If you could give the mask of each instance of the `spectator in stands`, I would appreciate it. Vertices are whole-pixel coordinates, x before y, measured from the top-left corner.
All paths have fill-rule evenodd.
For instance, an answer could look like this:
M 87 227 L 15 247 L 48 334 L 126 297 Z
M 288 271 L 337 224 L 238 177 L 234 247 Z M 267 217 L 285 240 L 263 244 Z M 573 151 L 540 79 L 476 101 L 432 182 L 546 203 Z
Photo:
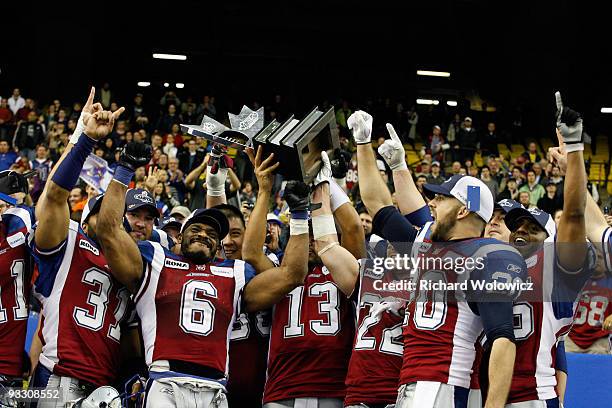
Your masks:
M 166 143 L 163 147 L 163 151 L 168 157 L 169 158 L 176 158 L 177 156 L 178 150 L 174 143 L 174 135 L 170 134 L 169 133 L 166 137 Z
M 277 215 L 273 213 L 267 213 L 267 231 L 265 244 L 267 251 L 274 253 L 279 259 L 282 259 L 283 251 L 283 246 L 281 240 L 281 236 L 283 223 Z
M 28 121 L 20 123 L 15 134 L 13 142 L 13 146 L 19 150 L 22 155 L 26 156 L 29 160 L 33 160 L 35 157 L 35 152 L 36 146 L 44 142 L 45 140 L 45 134 L 42 125 L 37 122 L 39 116 L 32 110 L 28 115 Z
M 134 105 L 130 109 L 127 116 L 131 122 L 134 127 L 133 129 L 138 129 L 146 127 L 149 123 L 149 118 L 144 108 L 143 103 L 143 95 L 138 92 L 134 98 Z
M 460 174 L 461 167 L 461 163 L 458 161 L 456 161 L 452 163 L 451 170 L 451 176 L 455 175 Z
M 179 168 L 179 160 L 175 157 L 173 158 L 169 158 L 167 171 L 168 175 L 168 183 L 171 189 L 175 189 L 170 194 L 178 197 L 178 202 L 184 202 L 185 197 L 184 174 Z
M 606 275 L 606 270 L 603 253 L 600 247 L 596 249 L 597 261 L 592 277 L 583 288 L 572 329 L 565 341 L 565 347 L 567 352 L 594 354 L 610 354 L 611 350 L 610 338 L 612 331 L 612 277 Z
M 187 145 L 187 150 L 180 152 L 177 156 L 179 159 L 179 166 L 184 174 L 188 174 L 198 166 L 204 160 L 205 154 L 203 150 L 198 149 L 195 139 L 190 139 Z
M 537 206 L 538 200 L 543 197 L 546 193 L 546 191 L 542 185 L 536 182 L 535 173 L 532 169 L 527 172 L 527 182 L 522 186 L 521 186 L 519 190 L 520 192 L 527 191 L 530 193 L 530 202 L 532 206 Z
M 168 155 L 165 154 L 165 153 L 161 153 L 157 161 L 156 166 L 158 169 L 167 170 L 168 168 Z
M 444 139 L 442 135 L 440 126 L 436 125 L 432 128 L 432 132 L 429 138 L 429 150 L 432 156 L 436 158 L 436 160 L 443 160 L 443 149 Z
M 11 127 L 11 123 L 13 119 L 13 115 L 12 111 L 8 107 L 8 101 L 4 98 L 0 98 L 0 140 L 9 140 L 9 135 Z
M 562 197 L 557 195 L 557 186 L 553 181 L 548 181 L 546 185 L 546 193 L 543 197 L 539 199 L 537 203 L 537 207 L 550 214 L 554 214 L 558 210 L 563 208 L 563 202 Z
M 564 182 L 564 178 L 561 176 L 559 167 L 557 166 L 553 166 L 551 174 L 553 175 L 548 179 L 557 185 L 557 195 L 563 197 Z
M 19 88 L 15 88 L 11 96 L 8 101 L 8 106 L 11 111 L 13 115 L 17 115 L 18 110 L 25 106 L 25 100 L 21 95 L 20 90 Z
M 106 81 L 100 89 L 99 94 L 99 100 L 103 107 L 107 110 L 110 108 L 111 103 L 113 99 L 113 94 L 111 90 L 110 89 L 110 84 Z
M 542 159 L 537 151 L 537 147 L 536 143 L 532 141 L 532 142 L 529 143 L 527 151 L 523 152 L 521 156 L 525 159 L 526 162 L 533 163 L 539 162 Z
M 461 124 L 460 114 L 456 113 L 453 118 L 449 125 L 447 130 L 446 137 L 447 142 L 453 146 L 455 146 L 458 133 L 461 128 L 462 122 Z M 455 160 L 455 158 L 452 159 Z
M 532 168 L 533 172 L 534 170 L 536 183 L 540 184 L 544 186 L 546 185 L 546 182 L 545 177 L 543 173 L 542 166 L 539 162 L 535 162 L 532 166 Z
M 240 201 L 248 203 L 255 204 L 256 198 L 256 194 L 252 184 L 250 181 L 244 181 L 244 186 L 241 192 L 240 197 Z
M 29 98 L 25 98 L 25 105 L 18 110 L 15 116 L 15 120 L 18 122 L 23 121 L 27 121 L 29 116 L 29 113 L 33 111 L 36 113 L 35 104 L 33 100 Z
M 419 116 L 417 112 L 415 107 L 413 106 L 409 112 L 407 113 L 408 117 L 409 130 L 408 131 L 408 141 L 414 149 L 417 132 L 417 127 L 419 120 Z
M 515 179 L 519 187 L 523 185 L 525 181 L 525 178 L 521 167 L 517 166 L 514 166 L 512 170 L 511 178 Z
M 78 211 L 82 210 L 87 200 L 87 193 L 83 187 L 77 186 L 72 189 L 69 196 L 68 201 L 72 212 Z
M 425 176 L 426 178 L 430 175 L 431 171 L 431 164 L 428 160 L 424 159 L 426 160 L 421 161 L 419 172 L 416 174 L 420 176 Z
M 461 128 L 458 134 L 456 143 L 459 147 L 460 151 L 460 156 L 462 161 L 468 160 L 472 160 L 477 146 L 478 140 L 478 135 L 475 128 L 472 125 L 472 118 L 467 116 L 464 120 L 463 128 Z
M 156 126 L 157 130 L 163 133 L 171 133 L 172 125 L 181 123 L 180 115 L 176 111 L 176 105 L 172 104 L 168 104 L 167 112 L 164 115 L 160 117 Z
M 14 165 L 19 158 L 18 154 L 12 150 L 10 148 L 8 141 L 4 140 L 0 140 L 0 171 L 8 170 Z
M 424 192 L 423 185 L 427 182 L 427 178 L 422 175 L 418 175 L 415 181 L 415 182 L 417 189 L 425 201 L 426 202 L 428 201 Z
M 499 190 L 499 186 L 496 179 L 492 178 L 491 175 L 490 170 L 488 166 L 484 166 L 481 170 L 480 178 L 489 189 L 491 191 L 492 195 L 494 198 L 498 196 Z
M 489 155 L 499 156 L 498 146 L 497 145 L 501 142 L 496 132 L 496 123 L 490 122 L 487 126 L 487 130 L 483 136 L 481 140 L 481 146 L 482 156 Z
M 206 115 L 212 118 L 215 118 L 217 114 L 216 108 L 214 104 L 214 98 L 208 95 L 204 95 L 202 102 L 198 107 L 197 112 L 198 118 L 196 122 L 197 123 L 201 122 L 203 115 Z
M 535 206 L 531 204 L 530 199 L 530 192 L 528 191 L 519 191 L 519 195 L 518 196 L 519 200 L 518 201 L 523 207 L 527 209 L 532 208 Z
M 183 123 L 188 124 L 198 124 L 202 121 L 199 120 L 199 116 L 196 111 L 196 107 L 195 104 L 188 104 L 186 108 L 185 112 L 182 113 Z
M 555 211 L 553 219 L 554 219 L 555 224 L 557 228 L 559 227 L 559 223 L 561 219 L 562 213 L 563 215 L 563 211 L 564 210 L 560 209 L 556 211 Z
M 497 200 L 507 199 L 511 199 L 517 201 L 519 200 L 519 192 L 517 183 L 515 179 L 509 178 L 505 183 L 505 189 L 497 196 Z
M 445 178 L 441 175 L 440 162 L 436 161 L 433 161 L 431 165 L 431 172 L 427 177 L 427 183 L 432 184 L 442 184 L 445 180 Z

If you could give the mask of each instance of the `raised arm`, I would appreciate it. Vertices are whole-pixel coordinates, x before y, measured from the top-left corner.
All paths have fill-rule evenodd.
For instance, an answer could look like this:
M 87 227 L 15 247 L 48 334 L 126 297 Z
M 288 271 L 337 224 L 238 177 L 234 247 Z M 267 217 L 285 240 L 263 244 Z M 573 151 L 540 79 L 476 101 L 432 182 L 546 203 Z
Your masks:
M 191 189 L 195 188 L 196 181 L 200 176 L 202 172 L 206 170 L 208 162 L 209 162 L 210 156 L 208 153 L 201 164 L 190 172 L 185 179 L 184 183 L 187 188 Z
M 123 107 L 114 114 L 101 111 L 99 104 L 93 105 L 94 88 L 92 89 L 84 109 L 88 111 L 84 119 L 86 126 L 83 134 L 71 139 L 76 142 L 72 148 L 67 148 L 55 167 L 52 171 L 50 179 L 43 192 L 36 207 L 36 216 L 38 224 L 35 236 L 35 242 L 38 249 L 43 251 L 57 248 L 67 237 L 70 213 L 67 201 L 70 191 L 77 182 L 80 172 L 87 157 L 91 152 L 96 142 L 107 135 L 112 128 L 115 119 L 123 112 Z
M 387 122 L 386 126 L 391 138 L 386 140 L 378 149 L 378 151 L 392 171 L 396 197 L 399 209 L 403 215 L 412 213 L 424 207 L 427 204 L 418 190 L 405 160 L 405 152 L 400 139 L 392 125 Z
M 352 132 L 357 145 L 357 152 L 359 171 L 359 186 L 361 197 L 369 213 L 374 217 L 382 207 L 392 206 L 392 201 L 391 194 L 379 173 L 376 163 L 375 155 L 371 144 L 372 116 L 365 112 L 361 111 L 357 111 L 350 116 L 347 123 Z
M 312 224 L 315 243 L 315 249 L 322 262 L 329 271 L 334 281 L 345 295 L 350 296 L 354 289 L 359 272 L 359 264 L 353 255 L 346 249 L 339 244 L 335 228 L 334 219 L 331 209 L 329 193 L 329 182 L 323 182 L 316 187 L 313 196 L 313 203 L 321 203 L 321 207 L 313 212 Z
M 258 274 L 246 285 L 243 298 L 248 312 L 266 309 L 276 304 L 295 288 L 303 284 L 308 271 L 309 235 L 308 217 L 309 207 L 309 189 L 307 185 L 301 182 L 291 181 L 286 184 L 284 197 L 288 204 L 291 212 L 290 227 L 290 238 L 287 245 L 281 266 L 269 269 Z
M 138 246 L 124 228 L 123 223 L 125 204 L 125 196 L 130 182 L 133 176 L 135 169 L 148 163 L 151 157 L 151 146 L 139 143 L 129 143 L 124 147 L 112 181 L 108 187 L 101 206 L 96 228 L 98 239 L 101 245 L 112 274 L 133 293 L 137 291 L 143 272 L 143 263 Z
M 274 171 L 279 165 L 279 163 L 273 164 L 273 153 L 262 161 L 263 151 L 261 145 L 254 157 L 252 149 L 248 149 L 246 152 L 254 168 L 259 187 L 256 203 L 249 218 L 243 242 L 242 254 L 244 260 L 252 265 L 257 273 L 261 272 L 274 267 L 272 261 L 265 255 L 263 250 L 267 229 L 267 218 L 268 206 L 270 201 L 272 188 L 274 181 Z
M 206 197 L 206 204 L 207 208 L 211 208 L 217 205 L 226 204 L 227 202 L 225 191 L 225 184 L 228 173 L 228 169 L 225 163 L 225 159 L 221 150 L 216 145 L 212 147 L 211 160 L 207 166 L 206 183 L 207 188 Z M 213 173 L 212 165 L 210 163 L 217 161 L 217 171 Z
M 557 251 L 560 266 L 569 271 L 575 271 L 583 267 L 588 248 L 585 240 L 586 234 L 585 212 L 587 191 L 586 185 L 587 181 L 584 164 L 582 135 L 583 129 L 582 119 L 578 113 L 568 108 L 563 106 L 560 93 L 556 92 L 557 110 L 557 134 L 559 141 L 559 148 L 567 152 L 567 167 L 564 188 L 564 200 L 563 211 L 557 233 L 557 246 L 564 246 Z M 580 244 L 582 245 L 568 245 L 568 243 Z

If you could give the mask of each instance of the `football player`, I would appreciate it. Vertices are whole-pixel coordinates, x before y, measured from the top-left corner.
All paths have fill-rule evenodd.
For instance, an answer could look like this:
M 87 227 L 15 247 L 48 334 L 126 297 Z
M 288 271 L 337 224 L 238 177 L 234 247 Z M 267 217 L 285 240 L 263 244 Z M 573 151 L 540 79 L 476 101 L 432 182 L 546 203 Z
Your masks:
M 28 371 L 27 366 L 27 356 L 24 352 L 28 317 L 28 303 L 31 287 L 30 283 L 33 263 L 27 248 L 26 238 L 32 227 L 34 217 L 30 209 L 25 207 L 18 207 L 18 196 L 28 194 L 28 181 L 24 176 L 14 171 L 7 170 L 0 172 L 0 201 L 7 207 L 0 216 L 0 384 L 6 387 L 23 387 L 23 374 Z
M 150 159 L 151 147 L 133 142 L 125 147 L 101 208 L 98 224 L 98 235 L 110 266 L 117 279 L 124 283 L 134 295 L 137 311 L 141 322 L 145 348 L 145 358 L 149 368 L 149 379 L 145 407 L 184 407 L 207 406 L 214 403 L 222 407 L 227 405 L 225 393 L 228 365 L 228 341 L 235 317 L 243 306 L 248 311 L 264 310 L 276 303 L 303 281 L 306 274 L 309 200 L 307 186 L 294 182 L 288 184 L 285 193 L 292 215 L 291 223 L 292 231 L 283 263 L 280 267 L 267 270 L 255 276 L 251 266 L 239 260 L 216 260 L 215 256 L 221 241 L 229 231 L 228 219 L 218 209 L 197 209 L 185 221 L 181 230 L 181 255 L 175 255 L 163 249 L 159 244 L 146 241 L 134 242 L 122 227 L 125 192 L 135 169 Z
M 327 407 L 342 407 L 345 394 L 345 380 L 354 332 L 354 319 L 349 299 L 354 289 L 359 269 L 355 254 L 361 258 L 365 252 L 365 239 L 358 215 L 340 188 L 331 181 L 331 163 L 324 153 L 321 158 L 324 164 L 315 181 L 315 197 L 324 205 L 313 213 L 312 224 L 312 235 L 308 252 L 308 274 L 301 284 L 289 293 L 275 305 L 273 312 L 266 382 L 263 401 L 265 408 L 294 407 L 305 406 L 318 408 Z M 244 242 L 243 255 L 260 270 L 270 267 L 271 262 L 261 251 L 265 241 L 267 201 L 265 196 L 258 200 L 247 229 L 250 238 Z M 271 158 L 261 161 L 262 150 L 258 149 L 257 156 L 252 157 L 258 178 L 264 182 L 264 191 L 270 190 L 273 179 L 263 180 L 262 174 Z M 342 230 L 342 246 L 338 244 L 334 221 L 335 216 Z M 336 192 L 330 199 L 330 190 Z
M 129 291 L 113 278 L 105 258 L 98 245 L 97 229 L 98 215 L 96 211 L 103 197 L 99 196 L 89 201 L 83 215 L 83 228 L 76 222 L 70 220 L 67 201 L 70 191 L 77 182 L 82 166 L 96 142 L 109 134 L 115 121 L 124 110 L 120 109 L 113 113 L 102 110 L 101 105 L 93 104 L 94 88 L 83 109 L 83 132 L 76 131 L 61 159 L 53 170 L 36 208 L 38 222 L 29 240 L 39 271 L 35 284 L 35 292 L 42 305 L 42 322 L 39 334 L 43 345 L 32 384 L 35 387 L 62 388 L 63 394 L 59 401 L 39 403 L 39 407 L 54 407 L 84 397 L 96 387 L 110 384 L 118 373 L 120 361 L 121 324 L 129 309 Z

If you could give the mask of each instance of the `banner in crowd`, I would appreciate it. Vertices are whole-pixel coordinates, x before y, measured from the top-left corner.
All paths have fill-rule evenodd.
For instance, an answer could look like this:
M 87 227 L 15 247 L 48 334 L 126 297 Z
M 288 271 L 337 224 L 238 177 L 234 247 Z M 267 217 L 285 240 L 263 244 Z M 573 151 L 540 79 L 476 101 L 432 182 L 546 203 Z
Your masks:
M 104 193 L 113 177 L 113 171 L 108 166 L 107 161 L 91 153 L 87 158 L 80 174 L 80 178 L 89 185 L 96 189 L 98 193 Z

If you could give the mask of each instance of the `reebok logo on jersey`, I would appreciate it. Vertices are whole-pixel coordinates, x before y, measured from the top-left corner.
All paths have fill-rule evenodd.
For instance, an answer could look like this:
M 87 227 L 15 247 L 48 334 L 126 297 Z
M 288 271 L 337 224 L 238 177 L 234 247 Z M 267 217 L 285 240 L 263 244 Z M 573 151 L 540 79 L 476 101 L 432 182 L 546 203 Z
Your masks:
M 522 269 L 520 266 L 513 264 L 508 264 L 507 269 L 509 271 L 515 273 L 520 273 Z
M 94 247 L 91 243 L 84 239 L 81 239 L 79 242 L 79 247 L 83 249 L 87 250 L 91 252 L 95 255 L 97 256 L 100 254 L 98 249 Z
M 225 267 L 211 266 L 210 268 L 210 272 L 215 275 L 220 276 L 229 277 L 233 277 L 233 268 L 231 267 Z
M 165 261 L 164 265 L 169 268 L 187 270 L 189 269 L 189 265 L 188 263 L 166 258 Z
M 7 238 L 8 245 L 12 248 L 14 248 L 20 245 L 25 244 L 26 241 L 23 232 L 19 232 L 15 234 L 14 234 Z

